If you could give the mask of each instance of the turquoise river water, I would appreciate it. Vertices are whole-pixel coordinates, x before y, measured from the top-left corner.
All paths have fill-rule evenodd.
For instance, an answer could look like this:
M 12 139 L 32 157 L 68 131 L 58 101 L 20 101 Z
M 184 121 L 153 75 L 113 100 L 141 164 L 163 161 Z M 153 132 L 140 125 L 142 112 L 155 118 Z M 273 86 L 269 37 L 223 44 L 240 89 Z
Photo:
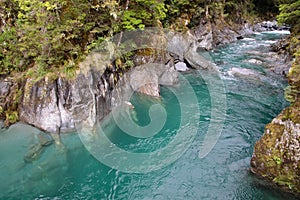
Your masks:
M 213 148 L 204 158 L 199 158 L 199 149 L 210 126 L 213 109 L 210 92 L 206 83 L 197 71 L 184 74 L 184 78 L 188 81 L 196 95 L 200 114 L 196 119 L 197 133 L 187 144 L 184 152 L 170 164 L 146 173 L 123 172 L 105 165 L 98 161 L 85 147 L 77 133 L 62 135 L 62 141 L 65 147 L 58 147 L 53 144 L 45 148 L 38 159 L 29 163 L 24 162 L 24 156 L 28 151 L 29 146 L 36 141 L 37 129 L 20 123 L 12 126 L 8 129 L 0 129 L 0 199 L 6 200 L 11 199 L 136 199 L 140 200 L 209 199 L 256 199 L 266 200 L 293 199 L 293 197 L 277 190 L 250 173 L 250 160 L 255 142 L 259 139 L 264 130 L 264 126 L 274 118 L 288 103 L 284 98 L 283 90 L 287 83 L 284 78 L 271 72 L 265 63 L 259 63 L 247 62 L 251 59 L 261 60 L 269 50 L 270 45 L 282 37 L 283 33 L 273 32 L 253 34 L 253 36 L 210 52 L 210 55 L 220 70 L 226 93 L 226 109 L 224 127 Z M 132 95 L 131 102 L 135 107 L 134 119 L 138 125 L 146 126 L 150 121 L 148 114 L 149 107 L 156 102 L 165 108 L 167 116 L 166 122 L 161 130 L 155 136 L 143 138 L 137 138 L 126 134 L 111 121 L 109 127 L 104 128 L 110 140 L 120 148 L 137 153 L 148 153 L 167 146 L 175 138 L 177 131 L 181 128 L 180 119 L 183 115 L 179 105 L 179 101 L 169 88 L 161 87 L 161 100 L 156 101 L 148 97 L 137 95 Z M 257 74 L 244 76 L 233 75 L 232 68 L 246 68 L 254 70 Z M 161 163 L 173 157 L 171 153 L 161 157 Z M 189 92 L 185 96 L 188 103 Z M 183 87 L 179 92 L 186 92 Z M 180 135 L 183 142 L 185 135 Z M 188 122 L 183 126 L 189 126 Z

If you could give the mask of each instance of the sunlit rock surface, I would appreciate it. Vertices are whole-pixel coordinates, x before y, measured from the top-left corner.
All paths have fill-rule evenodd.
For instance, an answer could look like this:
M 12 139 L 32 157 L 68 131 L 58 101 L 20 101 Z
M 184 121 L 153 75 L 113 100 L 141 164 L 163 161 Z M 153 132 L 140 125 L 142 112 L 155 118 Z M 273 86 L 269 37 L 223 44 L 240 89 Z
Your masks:
M 251 170 L 256 174 L 260 175 L 269 180 L 292 191 L 296 192 L 300 192 L 300 122 L 300 112 L 293 110 L 298 108 L 296 107 L 290 107 L 286 109 L 270 123 L 266 127 L 264 134 L 260 140 L 256 143 L 253 155 L 251 161 Z

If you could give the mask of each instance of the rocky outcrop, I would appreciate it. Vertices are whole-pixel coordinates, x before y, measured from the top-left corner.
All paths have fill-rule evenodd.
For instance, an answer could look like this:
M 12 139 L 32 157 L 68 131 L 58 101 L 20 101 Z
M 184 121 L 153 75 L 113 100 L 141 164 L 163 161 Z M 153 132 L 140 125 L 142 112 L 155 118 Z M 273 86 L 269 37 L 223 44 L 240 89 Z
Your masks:
M 300 91 L 300 63 L 299 56 L 296 56 L 288 75 L 289 87 L 286 89 L 285 94 L 286 98 L 291 102 L 291 106 L 282 111 L 273 121 L 266 126 L 264 134 L 255 145 L 253 155 L 251 161 L 251 171 L 256 174 L 294 193 L 300 194 Z
M 239 29 L 234 29 L 228 25 L 225 21 L 218 20 L 216 21 L 206 21 L 202 23 L 197 27 L 193 30 L 191 34 L 196 38 L 195 43 L 196 47 L 200 50 L 202 49 L 211 50 L 217 46 L 227 44 L 236 41 L 239 36 L 245 33 L 239 33 Z
M 156 97 L 160 97 L 159 91 L 160 93 L 160 85 L 172 86 L 178 83 L 178 73 L 173 66 L 170 66 L 162 64 L 157 64 L 149 63 L 134 68 L 128 72 L 119 80 L 117 85 L 112 92 L 112 106 L 115 107 L 125 102 L 129 101 L 131 96 L 133 92 L 137 92 L 145 94 L 151 96 Z
M 275 20 L 271 21 L 264 21 L 260 23 L 258 23 L 253 26 L 253 30 L 258 32 L 267 31 L 284 30 L 289 30 L 290 28 L 290 27 L 282 25 L 278 25 L 277 21 Z
M 110 88 L 112 87 L 105 77 L 105 74 L 102 74 L 96 71 L 91 71 L 86 76 L 82 74 L 78 75 L 75 80 L 68 80 L 61 78 L 55 80 L 51 80 L 46 77 L 36 82 L 35 81 L 27 78 L 24 88 L 24 93 L 19 103 L 19 116 L 20 120 L 47 132 L 53 133 L 68 132 L 74 130 L 76 120 L 82 120 L 87 121 L 91 124 L 95 123 L 97 117 L 102 118 L 109 112 L 110 106 Z
M 124 74 L 125 71 L 117 72 L 111 64 L 111 60 L 115 60 L 115 45 L 108 43 L 107 47 L 108 53 L 103 53 L 95 52 L 89 55 L 84 62 L 79 64 L 81 72 L 77 74 L 73 80 L 68 80 L 62 77 L 56 78 L 46 77 L 37 81 L 29 78 L 25 79 L 21 78 L 17 81 L 10 78 L 5 78 L 0 81 L 1 92 L 0 93 L 0 114 L 6 119 L 10 118 L 11 123 L 19 120 L 51 133 L 67 132 L 74 129 L 77 121 L 83 121 L 91 125 L 95 124 L 97 120 L 101 119 L 109 113 L 113 105 L 120 101 L 123 89 L 117 88 L 116 84 L 119 78 L 119 74 Z M 126 81 L 120 87 L 125 88 L 124 91 L 130 90 L 154 96 L 159 96 L 159 85 L 171 85 L 177 83 L 177 73 L 175 69 L 179 71 L 186 71 L 187 67 L 191 67 L 200 69 L 218 71 L 217 67 L 205 57 L 199 54 L 199 50 L 207 49 L 208 50 L 218 45 L 235 41 L 241 35 L 248 31 L 241 32 L 234 30 L 227 24 L 221 21 L 209 22 L 203 22 L 200 26 L 184 35 L 170 32 L 163 34 L 156 30 L 149 31 L 149 36 L 142 40 L 135 41 L 142 47 L 144 43 L 148 48 L 140 54 L 137 53 L 134 58 L 134 62 L 135 66 L 141 66 L 147 63 L 161 63 L 153 67 L 138 67 L 130 70 L 123 76 Z M 138 31 L 135 33 L 130 33 L 129 38 L 135 38 L 142 34 Z M 155 48 L 162 49 L 162 51 L 152 52 L 147 50 Z M 129 46 L 127 50 L 130 52 L 136 50 Z
M 64 129 L 67 130 L 74 129 L 74 123 L 72 122 L 72 118 L 70 114 L 67 110 L 67 103 L 66 103 L 68 96 L 66 96 L 68 92 L 67 88 L 62 87 L 63 82 L 61 79 L 55 80 L 50 80 L 46 78 L 34 83 L 33 79 L 27 79 L 24 88 L 24 92 L 21 100 L 19 103 L 19 117 L 21 121 L 31 124 L 46 131 L 51 132 L 57 133 Z
M 270 123 L 266 126 L 264 134 L 261 138 L 255 145 L 254 152 L 251 161 L 251 171 L 285 188 L 294 192 L 300 192 L 300 113 L 297 106 L 293 106 L 286 109 Z
M 253 34 L 256 32 L 270 31 L 279 30 L 289 30 L 289 27 L 283 26 L 279 26 L 276 21 L 265 21 L 258 23 L 253 24 L 246 22 L 239 24 L 228 24 L 226 21 L 218 19 L 219 20 L 214 20 L 208 21 L 210 20 L 203 21 L 200 25 L 196 27 L 190 32 L 195 38 L 195 47 L 198 48 L 198 51 L 203 49 L 207 50 L 211 50 L 216 47 L 221 45 L 228 44 L 243 38 L 245 36 Z
M 5 118 L 6 120 L 4 124 L 6 127 L 13 123 L 17 122 L 19 119 L 17 111 L 18 107 L 18 103 L 22 94 L 22 83 L 11 77 L 4 77 L 0 78 L 0 118 Z
M 12 79 L 5 79 L 6 81 L 1 82 L 1 105 L 6 106 L 7 102 L 5 98 L 12 100 L 17 101 L 20 121 L 30 124 L 40 129 L 50 133 L 55 133 L 68 132 L 75 129 L 76 122 L 83 122 L 93 127 L 96 122 L 104 117 L 111 111 L 112 107 L 122 103 L 126 94 L 132 94 L 132 92 L 138 92 L 157 97 L 159 97 L 160 85 L 173 85 L 177 83 L 178 74 L 173 65 L 169 64 L 167 65 L 150 63 L 133 68 L 123 75 L 118 85 L 115 81 L 117 78 L 113 72 L 102 70 L 98 71 L 100 67 L 78 74 L 74 80 L 68 80 L 61 77 L 53 80 L 47 77 L 37 81 L 29 78 L 22 82 L 22 88 L 17 86 Z M 36 145 L 31 152 L 38 152 L 42 149 L 41 145 Z M 21 92 L 19 99 L 15 99 L 15 93 L 18 88 Z M 28 156 L 29 158 L 34 156 Z

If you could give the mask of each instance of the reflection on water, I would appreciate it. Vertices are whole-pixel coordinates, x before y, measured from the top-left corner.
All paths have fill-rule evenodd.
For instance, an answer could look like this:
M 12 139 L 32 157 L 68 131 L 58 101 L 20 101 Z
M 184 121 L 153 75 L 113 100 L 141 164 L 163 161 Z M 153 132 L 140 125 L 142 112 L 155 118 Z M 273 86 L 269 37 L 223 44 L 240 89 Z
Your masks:
M 245 39 L 236 43 L 215 51 L 211 54 L 222 71 L 227 93 L 227 111 L 224 129 L 214 149 L 203 159 L 198 158 L 199 145 L 203 140 L 211 119 L 212 112 L 210 94 L 205 83 L 198 72 L 184 75 L 193 87 L 198 99 L 200 112 L 199 129 L 194 140 L 186 152 L 174 163 L 164 168 L 145 174 L 138 174 L 124 173 L 110 168 L 97 161 L 84 147 L 77 134 L 62 135 L 62 141 L 65 147 L 52 144 L 44 148 L 36 160 L 25 162 L 24 157 L 28 152 L 29 146 L 37 142 L 38 130 L 22 124 L 17 124 L 6 130 L 2 129 L 0 133 L 0 199 L 160 199 L 278 199 L 289 198 L 284 194 L 276 191 L 259 180 L 249 173 L 249 165 L 254 143 L 262 135 L 265 124 L 278 114 L 287 104 L 283 97 L 283 89 L 286 84 L 284 79 L 272 74 L 262 66 L 244 61 L 254 57 L 251 52 L 258 51 L 267 52 L 270 44 L 275 40 L 281 37 L 278 33 L 274 34 L 258 34 L 249 39 Z M 163 87 L 161 92 L 162 96 L 160 103 L 168 111 L 168 119 L 162 131 L 151 138 L 133 138 L 123 133 L 118 127 L 111 124 L 107 127 L 110 131 L 108 137 L 113 142 L 120 147 L 133 151 L 142 152 L 150 152 L 163 147 L 171 141 L 179 128 L 180 112 L 177 99 L 168 89 Z M 147 97 L 137 95 L 130 99 L 135 108 L 134 112 L 129 114 L 140 125 L 147 125 L 150 119 L 148 113 L 149 107 L 154 103 Z M 244 67 L 258 71 L 260 78 L 253 79 L 241 76 L 232 76 L 226 72 L 234 68 Z

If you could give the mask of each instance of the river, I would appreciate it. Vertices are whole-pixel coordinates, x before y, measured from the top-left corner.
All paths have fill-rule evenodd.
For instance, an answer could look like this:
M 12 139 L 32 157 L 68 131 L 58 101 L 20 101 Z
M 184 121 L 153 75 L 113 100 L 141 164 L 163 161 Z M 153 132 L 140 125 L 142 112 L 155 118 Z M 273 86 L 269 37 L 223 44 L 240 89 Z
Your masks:
M 108 126 L 103 128 L 110 140 L 118 147 L 137 154 L 142 153 L 146 156 L 150 153 L 169 146 L 184 125 L 189 130 L 181 133 L 179 139 L 185 144 L 183 148 L 179 145 L 172 147 L 174 152 L 183 151 L 178 154 L 170 152 L 161 156 L 156 160 L 158 168 L 151 168 L 147 166 L 141 166 L 131 158 L 131 167 L 125 169 L 122 163 L 114 169 L 98 161 L 89 148 L 76 133 L 62 135 L 62 141 L 65 147 L 52 145 L 45 147 L 37 160 L 29 163 L 24 162 L 24 156 L 28 151 L 29 146 L 36 142 L 37 129 L 20 123 L 13 125 L 8 129 L 0 129 L 0 199 L 134 199 L 144 200 L 149 199 L 244 199 L 270 199 L 274 200 L 294 198 L 275 189 L 249 172 L 250 160 L 253 150 L 253 146 L 263 133 L 265 125 L 273 119 L 288 103 L 284 98 L 283 90 L 287 84 L 285 78 L 272 72 L 266 62 L 262 62 L 272 43 L 283 37 L 283 32 L 267 32 L 255 34 L 249 37 L 215 50 L 206 54 L 219 68 L 223 85 L 226 92 L 224 107 L 225 111 L 220 134 L 215 137 L 209 153 L 201 157 L 201 146 L 205 141 L 205 137 L 209 132 L 215 110 L 212 93 L 207 82 L 198 71 L 183 74 L 179 88 L 176 92 L 182 92 L 186 99 L 177 100 L 178 95 L 168 87 L 161 87 L 161 100 L 156 100 L 140 95 L 132 95 L 131 102 L 135 107 L 131 114 L 136 123 L 145 127 L 150 121 L 148 111 L 152 104 L 159 104 L 165 109 L 167 117 L 162 129 L 154 135 L 146 138 L 129 136 L 117 126 L 114 121 L 109 121 Z M 190 114 L 180 109 L 180 103 L 187 104 L 194 98 L 188 95 L 195 95 L 197 105 L 192 105 L 186 108 Z M 184 83 L 191 86 L 191 93 L 185 88 Z M 240 70 L 241 68 L 252 69 L 250 71 Z M 199 108 L 199 112 L 195 112 L 195 107 Z M 151 156 L 143 158 L 151 160 Z M 195 134 L 190 134 L 196 130 Z

